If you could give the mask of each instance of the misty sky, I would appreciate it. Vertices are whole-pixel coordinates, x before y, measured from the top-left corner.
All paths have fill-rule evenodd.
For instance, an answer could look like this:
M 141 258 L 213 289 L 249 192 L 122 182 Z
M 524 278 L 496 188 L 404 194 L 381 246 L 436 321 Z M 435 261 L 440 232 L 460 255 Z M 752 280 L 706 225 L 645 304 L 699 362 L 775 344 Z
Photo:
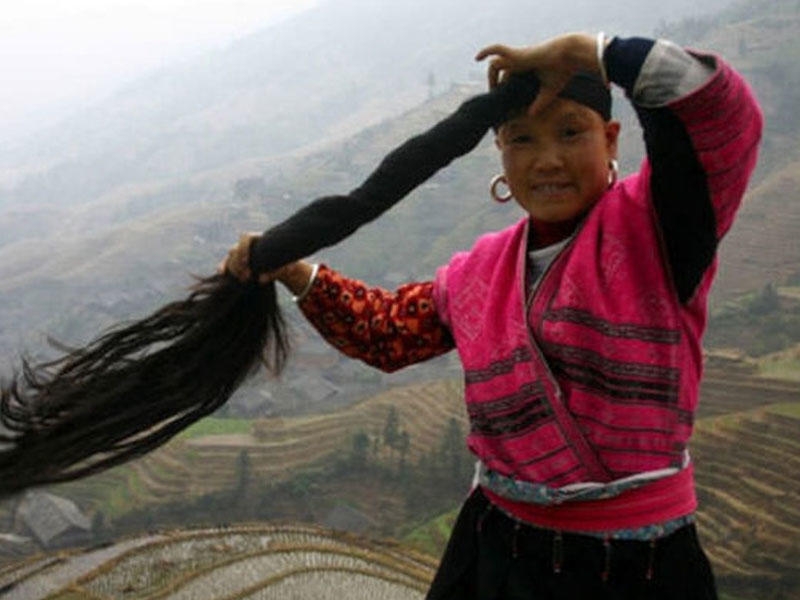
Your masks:
M 97 98 L 148 70 L 189 57 L 202 50 L 225 44 L 279 19 L 316 4 L 317 0 L 26 0 L 4 4 L 0 27 L 0 136 L 13 137 L 62 116 L 82 103 Z

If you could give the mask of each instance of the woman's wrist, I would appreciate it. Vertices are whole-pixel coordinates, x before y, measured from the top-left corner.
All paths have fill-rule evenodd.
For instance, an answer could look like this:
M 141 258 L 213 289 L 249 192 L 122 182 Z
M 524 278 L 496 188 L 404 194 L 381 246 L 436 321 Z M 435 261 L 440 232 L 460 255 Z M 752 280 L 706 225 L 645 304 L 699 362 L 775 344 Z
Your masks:
M 585 33 L 574 33 L 572 34 L 567 34 L 562 38 L 563 42 L 562 50 L 565 63 L 569 67 L 576 70 L 601 74 L 602 72 L 598 63 L 598 36 Z
M 310 290 L 317 273 L 319 265 L 310 263 L 303 261 L 297 261 L 286 266 L 278 270 L 276 274 L 276 279 L 282 283 L 293 295 L 295 301 L 299 302 Z
M 597 66 L 602 82 L 606 87 L 610 87 L 610 83 L 605 63 L 605 50 L 610 41 L 604 32 L 602 31 L 597 34 L 596 41 L 596 52 Z

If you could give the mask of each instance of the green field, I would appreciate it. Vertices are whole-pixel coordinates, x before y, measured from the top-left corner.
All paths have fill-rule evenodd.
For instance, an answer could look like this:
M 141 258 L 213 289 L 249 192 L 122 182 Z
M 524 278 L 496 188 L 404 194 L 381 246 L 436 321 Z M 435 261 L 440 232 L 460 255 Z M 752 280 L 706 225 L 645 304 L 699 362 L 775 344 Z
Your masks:
M 772 405 L 768 407 L 769 412 L 800 419 L 800 400 L 799 402 Z
M 207 417 L 194 424 L 184 431 L 177 437 L 180 439 L 189 439 L 198 438 L 210 435 L 246 434 L 252 432 L 252 419 L 225 418 Z
M 759 372 L 762 376 L 771 378 L 782 379 L 790 381 L 800 381 L 800 352 L 796 346 L 791 352 L 785 352 L 778 355 L 770 356 L 765 357 L 758 362 Z
M 407 535 L 403 538 L 403 542 L 415 548 L 432 556 L 439 556 L 442 552 L 451 532 L 458 513 L 458 508 L 444 514 L 415 528 Z

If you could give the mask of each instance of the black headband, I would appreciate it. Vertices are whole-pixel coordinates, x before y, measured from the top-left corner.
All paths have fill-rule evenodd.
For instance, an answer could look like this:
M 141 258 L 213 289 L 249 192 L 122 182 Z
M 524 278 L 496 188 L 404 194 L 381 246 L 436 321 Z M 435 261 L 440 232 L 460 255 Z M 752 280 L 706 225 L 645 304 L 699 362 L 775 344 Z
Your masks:
M 610 90 L 602 81 L 598 75 L 586 72 L 577 72 L 568 82 L 558 95 L 559 97 L 575 101 L 595 111 L 606 121 L 611 120 L 611 108 L 612 102 Z M 526 80 L 533 84 L 538 90 L 540 84 L 534 72 L 520 73 L 512 75 L 512 79 L 517 78 Z M 504 122 L 520 114 L 520 109 L 516 107 L 509 111 L 501 122 L 496 125 L 495 129 Z
M 569 99 L 577 102 L 594 110 L 600 114 L 604 121 L 611 120 L 611 96 L 609 88 L 603 83 L 599 76 L 589 73 L 583 72 L 579 72 L 572 77 L 563 90 L 559 93 L 559 97 Z

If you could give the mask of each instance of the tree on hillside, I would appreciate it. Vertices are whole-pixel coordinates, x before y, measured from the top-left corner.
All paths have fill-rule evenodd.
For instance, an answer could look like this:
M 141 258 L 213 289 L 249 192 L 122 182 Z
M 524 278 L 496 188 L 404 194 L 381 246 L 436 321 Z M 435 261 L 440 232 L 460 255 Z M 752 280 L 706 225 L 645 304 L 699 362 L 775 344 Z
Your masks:
M 368 435 L 365 431 L 361 430 L 353 435 L 352 440 L 351 452 L 350 459 L 351 463 L 354 468 L 361 469 L 367 465 L 368 453 L 370 446 L 370 440 Z
M 384 444 L 393 450 L 397 449 L 397 445 L 400 433 L 399 422 L 399 416 L 395 405 L 390 405 L 383 431 L 383 436 Z
M 239 452 L 237 457 L 235 469 L 235 483 L 233 491 L 233 501 L 241 511 L 246 508 L 248 503 L 247 498 L 250 487 L 251 479 L 251 460 L 248 451 L 244 449 Z
M 399 434 L 398 445 L 398 450 L 400 455 L 398 471 L 401 477 L 406 475 L 407 459 L 408 453 L 410 449 L 410 435 L 407 430 L 403 429 Z
M 100 544 L 108 542 L 113 539 L 113 535 L 111 529 L 108 524 L 105 514 L 102 510 L 97 510 L 92 517 L 91 526 L 92 535 L 95 543 Z
M 763 315 L 771 313 L 780 309 L 780 299 L 776 288 L 772 282 L 770 282 L 762 288 L 756 296 L 750 301 L 748 308 L 750 313 L 756 315 Z
M 463 436 L 459 422 L 452 416 L 448 422 L 445 434 L 442 440 L 439 451 L 441 459 L 441 463 L 446 475 L 456 481 L 460 480 L 463 474 L 465 463 L 464 457 Z
M 380 430 L 376 429 L 374 434 L 372 437 L 371 451 L 373 460 L 377 460 L 380 448 L 380 440 L 381 436 L 380 434 Z

